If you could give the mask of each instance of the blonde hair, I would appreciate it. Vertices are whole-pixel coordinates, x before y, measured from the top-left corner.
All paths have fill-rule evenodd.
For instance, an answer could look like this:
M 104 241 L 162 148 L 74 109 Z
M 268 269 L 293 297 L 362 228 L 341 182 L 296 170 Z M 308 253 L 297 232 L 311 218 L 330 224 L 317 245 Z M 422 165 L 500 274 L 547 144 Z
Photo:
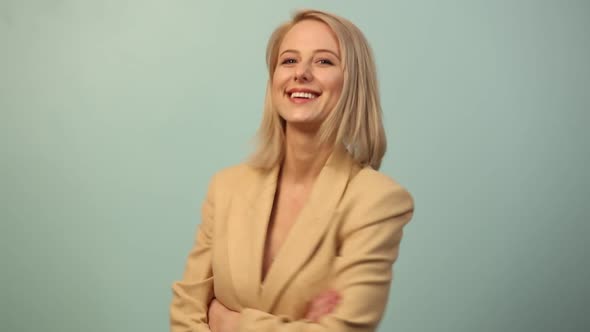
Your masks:
M 376 70 L 371 48 L 361 31 L 351 22 L 339 16 L 316 10 L 303 10 L 295 13 L 292 19 L 278 27 L 272 34 L 267 44 L 266 59 L 269 76 L 266 93 L 263 118 L 257 134 L 257 148 L 249 162 L 255 167 L 266 169 L 272 168 L 282 161 L 285 152 L 285 123 L 273 106 L 271 91 L 273 74 L 277 65 L 279 48 L 286 33 L 296 24 L 304 20 L 317 20 L 328 25 L 338 38 L 344 73 L 344 81 L 341 95 L 336 105 L 323 122 L 318 132 L 318 143 L 343 144 L 354 159 L 363 166 L 370 166 L 375 169 L 379 169 L 386 147 L 386 139 L 382 121 L 382 114 L 378 89 Z

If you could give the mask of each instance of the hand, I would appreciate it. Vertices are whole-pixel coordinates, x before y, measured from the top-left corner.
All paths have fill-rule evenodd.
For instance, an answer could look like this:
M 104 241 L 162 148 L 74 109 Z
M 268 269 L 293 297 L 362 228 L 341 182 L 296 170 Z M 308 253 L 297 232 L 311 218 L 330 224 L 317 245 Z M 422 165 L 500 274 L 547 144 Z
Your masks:
M 240 313 L 229 309 L 214 298 L 209 305 L 208 314 L 208 318 L 209 326 L 212 332 L 234 332 L 237 330 Z
M 319 294 L 312 299 L 309 304 L 305 318 L 314 322 L 318 322 L 324 315 L 331 313 L 340 302 L 341 298 L 340 294 L 334 290 L 328 290 Z

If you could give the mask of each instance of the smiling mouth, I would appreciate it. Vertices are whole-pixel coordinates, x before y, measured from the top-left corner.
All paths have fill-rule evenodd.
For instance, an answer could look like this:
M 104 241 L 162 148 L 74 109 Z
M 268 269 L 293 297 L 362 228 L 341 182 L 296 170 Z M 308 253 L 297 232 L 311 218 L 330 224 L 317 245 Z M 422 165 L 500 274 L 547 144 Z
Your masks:
M 311 92 L 294 92 L 290 94 L 290 98 L 295 99 L 307 99 L 309 100 L 317 98 L 319 95 L 319 94 Z

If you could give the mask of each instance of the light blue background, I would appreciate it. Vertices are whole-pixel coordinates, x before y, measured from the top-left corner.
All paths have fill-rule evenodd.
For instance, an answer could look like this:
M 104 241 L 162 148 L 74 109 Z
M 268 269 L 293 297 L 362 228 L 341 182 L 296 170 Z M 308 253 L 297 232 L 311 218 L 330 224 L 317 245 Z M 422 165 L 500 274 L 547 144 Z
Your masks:
M 590 2 L 586 1 L 263 1 L 63 1 L 0 0 L 0 331 L 166 331 L 171 282 L 180 277 L 199 217 L 199 208 L 210 176 L 217 170 L 244 160 L 260 120 L 266 79 L 264 52 L 268 34 L 296 8 L 312 7 L 331 11 L 351 19 L 363 30 L 373 46 L 377 60 L 389 149 L 381 170 L 406 186 L 416 198 L 416 217 L 406 229 L 387 312 L 380 330 L 412 332 L 533 331 L 590 331 L 590 198 L 590 115 Z

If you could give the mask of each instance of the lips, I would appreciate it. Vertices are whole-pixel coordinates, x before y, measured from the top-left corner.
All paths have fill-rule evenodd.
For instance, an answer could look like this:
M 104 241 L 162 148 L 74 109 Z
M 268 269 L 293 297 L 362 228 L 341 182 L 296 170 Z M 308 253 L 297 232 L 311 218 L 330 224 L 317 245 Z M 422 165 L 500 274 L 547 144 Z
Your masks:
M 320 96 L 322 92 L 318 92 L 314 90 L 301 88 L 294 88 L 286 91 L 286 93 L 292 101 L 303 101 L 312 100 Z

